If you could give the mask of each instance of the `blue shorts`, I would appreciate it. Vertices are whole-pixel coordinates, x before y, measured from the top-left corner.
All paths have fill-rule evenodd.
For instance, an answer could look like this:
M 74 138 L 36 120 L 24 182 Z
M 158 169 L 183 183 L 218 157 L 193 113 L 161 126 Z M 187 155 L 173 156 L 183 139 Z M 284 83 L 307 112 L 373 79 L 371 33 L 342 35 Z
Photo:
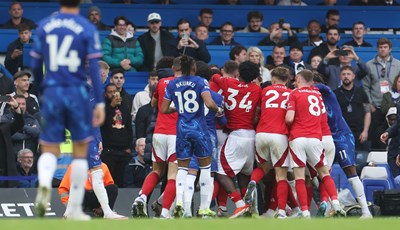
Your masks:
M 98 147 L 98 142 L 94 140 L 93 140 L 89 143 L 88 148 L 88 152 L 87 157 L 89 169 L 91 169 L 97 166 L 101 166 L 102 161 L 101 161 L 99 148 Z
M 350 133 L 337 137 L 333 137 L 334 141 L 336 150 L 335 155 L 335 161 L 339 161 L 338 162 L 342 168 L 343 168 L 356 165 L 355 158 L 355 145 L 354 136 Z
M 180 122 L 178 124 L 176 140 L 176 155 L 178 160 L 183 160 L 192 158 L 192 156 L 199 158 L 203 158 L 210 157 L 212 154 L 211 140 L 206 125 L 202 126 L 197 126 L 197 128 L 194 128 L 193 124 L 184 123 Z
M 83 85 L 79 87 L 64 87 L 58 86 L 46 88 L 43 95 L 43 101 L 41 110 L 43 117 L 41 124 L 42 130 L 40 136 L 40 140 L 46 143 L 60 143 L 65 141 L 65 129 L 70 130 L 72 139 L 74 141 L 89 141 L 92 135 L 92 115 L 93 111 L 89 103 L 89 96 L 87 88 Z
M 215 135 L 209 135 L 211 136 L 212 150 L 212 157 L 211 168 L 211 172 L 217 172 L 218 170 L 218 156 L 217 141 L 217 137 L 213 136 Z M 198 161 L 196 157 L 192 157 L 190 162 L 189 169 L 192 169 L 199 170 L 199 165 Z

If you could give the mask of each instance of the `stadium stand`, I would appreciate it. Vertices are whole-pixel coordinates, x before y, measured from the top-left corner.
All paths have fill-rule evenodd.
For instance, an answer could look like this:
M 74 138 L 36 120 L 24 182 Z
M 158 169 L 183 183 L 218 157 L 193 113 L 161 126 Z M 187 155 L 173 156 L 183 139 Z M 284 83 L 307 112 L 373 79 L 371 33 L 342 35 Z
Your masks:
M 360 178 L 361 179 L 364 186 L 365 193 L 367 201 L 372 202 L 373 202 L 373 192 L 376 190 L 385 190 L 394 188 L 390 185 L 387 172 L 384 167 L 378 167 L 380 166 L 374 167 L 368 166 L 363 168 Z

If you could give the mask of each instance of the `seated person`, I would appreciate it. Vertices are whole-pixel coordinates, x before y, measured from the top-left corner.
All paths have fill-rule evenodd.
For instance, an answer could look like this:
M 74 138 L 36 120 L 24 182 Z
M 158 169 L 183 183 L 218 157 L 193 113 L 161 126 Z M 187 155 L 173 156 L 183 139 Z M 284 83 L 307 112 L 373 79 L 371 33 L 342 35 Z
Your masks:
M 34 22 L 32 20 L 22 17 L 23 15 L 23 9 L 21 3 L 16 1 L 14 1 L 10 4 L 9 9 L 10 19 L 3 24 L 2 29 L 18 29 L 18 26 L 23 23 L 24 24 L 28 25 L 30 29 L 34 29 L 36 26 Z
M 38 181 L 37 174 L 32 172 L 32 168 L 34 159 L 34 155 L 32 151 L 29 149 L 24 148 L 26 149 L 21 149 L 17 154 L 17 166 L 18 176 L 25 176 L 34 177 L 24 180 L 19 180 L 19 183 L 18 188 L 33 188 L 37 187 Z

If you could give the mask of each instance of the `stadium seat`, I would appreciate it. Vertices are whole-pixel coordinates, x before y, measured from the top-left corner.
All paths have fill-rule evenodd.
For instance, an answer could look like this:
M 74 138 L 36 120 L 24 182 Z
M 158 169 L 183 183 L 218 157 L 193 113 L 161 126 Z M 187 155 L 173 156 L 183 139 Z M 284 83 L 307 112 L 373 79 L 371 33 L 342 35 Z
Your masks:
M 349 189 L 355 198 L 355 194 L 352 188 L 352 187 L 348 181 L 347 177 L 340 165 L 337 163 L 336 163 L 332 165 L 331 173 L 330 174 L 335 183 L 336 187 L 339 191 L 343 189 Z
M 367 166 L 363 168 L 360 178 L 362 181 L 364 188 L 367 201 L 374 203 L 373 202 L 373 192 L 377 190 L 384 190 L 391 189 L 393 188 L 390 183 L 388 179 L 387 169 L 386 171 L 385 167 L 380 167 L 378 166 L 376 167 Z
M 373 162 L 377 164 L 380 164 L 387 163 L 387 152 L 385 151 L 370 151 L 367 158 L 367 162 Z

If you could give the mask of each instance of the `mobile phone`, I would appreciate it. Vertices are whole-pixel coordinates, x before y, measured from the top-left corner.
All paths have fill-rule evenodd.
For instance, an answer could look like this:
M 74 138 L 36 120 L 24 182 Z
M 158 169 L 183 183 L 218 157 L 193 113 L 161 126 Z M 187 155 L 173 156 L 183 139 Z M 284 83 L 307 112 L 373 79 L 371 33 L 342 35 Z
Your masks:
M 182 38 L 188 40 L 189 36 L 187 33 L 184 33 L 182 36 Z
M 1 95 L 0 98 L 0 102 L 9 102 L 11 100 L 11 96 L 3 95 Z
M 280 18 L 278 24 L 279 24 L 279 28 L 283 28 L 284 20 L 284 18 Z
M 335 52 L 335 56 L 347 56 L 348 54 L 348 52 L 349 51 L 340 49 Z

